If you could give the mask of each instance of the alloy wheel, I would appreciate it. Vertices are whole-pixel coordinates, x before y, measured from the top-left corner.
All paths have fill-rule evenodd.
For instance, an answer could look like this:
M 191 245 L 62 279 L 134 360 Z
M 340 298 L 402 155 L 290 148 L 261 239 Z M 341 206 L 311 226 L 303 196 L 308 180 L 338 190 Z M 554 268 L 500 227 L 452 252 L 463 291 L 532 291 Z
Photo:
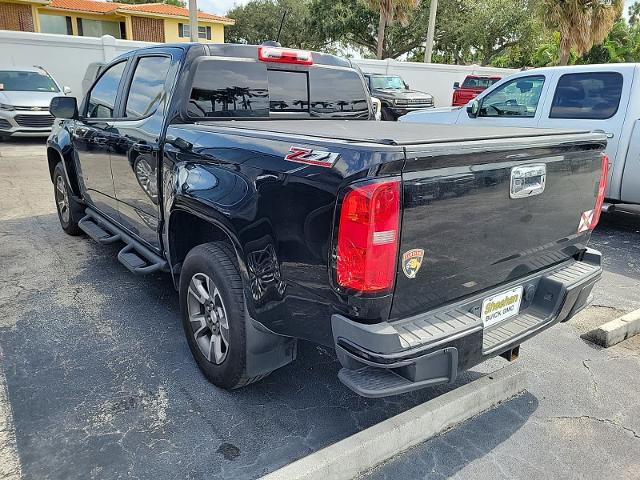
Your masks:
M 229 348 L 229 327 L 227 313 L 219 291 L 209 276 L 203 273 L 197 273 L 192 276 L 189 284 L 187 296 L 187 304 L 189 319 L 193 335 L 201 353 L 208 361 L 219 365 L 226 359 Z

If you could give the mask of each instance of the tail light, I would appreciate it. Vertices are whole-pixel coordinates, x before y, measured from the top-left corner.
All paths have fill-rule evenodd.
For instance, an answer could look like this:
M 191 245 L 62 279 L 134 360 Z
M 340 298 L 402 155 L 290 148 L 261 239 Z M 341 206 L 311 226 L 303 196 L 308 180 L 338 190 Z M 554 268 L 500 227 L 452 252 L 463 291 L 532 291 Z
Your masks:
M 609 159 L 608 155 L 603 153 L 601 156 L 602 167 L 601 168 L 601 174 L 599 182 L 598 189 L 594 211 L 589 227 L 590 230 L 595 229 L 599 221 L 603 204 L 604 202 L 608 179 Z
M 313 60 L 311 52 L 302 50 L 286 49 L 276 47 L 260 46 L 258 49 L 258 59 L 265 62 L 271 62 L 292 64 L 311 65 L 313 64 Z
M 343 199 L 340 214 L 337 238 L 336 280 L 340 286 L 366 293 L 387 291 L 393 287 L 398 248 L 400 199 L 400 178 L 395 178 L 352 186 Z
M 609 162 L 609 156 L 603 153 L 601 156 L 601 175 L 599 180 L 595 205 L 593 210 L 585 211 L 581 216 L 578 228 L 578 233 L 582 233 L 591 230 L 595 229 L 599 222 L 605 197 L 608 178 Z

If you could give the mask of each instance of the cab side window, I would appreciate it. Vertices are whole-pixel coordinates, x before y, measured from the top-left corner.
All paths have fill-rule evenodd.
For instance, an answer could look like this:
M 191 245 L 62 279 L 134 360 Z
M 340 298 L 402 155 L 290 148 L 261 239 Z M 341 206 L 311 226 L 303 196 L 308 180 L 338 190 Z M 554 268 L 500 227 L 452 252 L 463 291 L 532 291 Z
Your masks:
M 559 80 L 549 116 L 551 118 L 580 119 L 589 119 L 602 120 L 610 118 L 616 114 L 622 93 L 623 77 L 619 72 L 586 72 L 588 73 L 565 74 Z
M 86 117 L 91 118 L 107 119 L 115 117 L 115 106 L 118 89 L 126 64 L 126 60 L 114 65 L 107 69 L 94 86 L 89 96 L 87 107 Z
M 165 101 L 166 95 L 165 84 L 171 64 L 171 58 L 164 56 L 154 56 L 150 57 L 143 57 L 138 60 L 133 76 L 126 103 L 125 113 L 125 117 L 132 118 L 136 118 L 145 117 L 154 113 L 159 106 Z
M 530 118 L 535 116 L 541 93 L 544 85 L 545 77 L 541 76 L 529 76 L 515 79 L 504 84 L 485 96 L 482 100 L 479 116 L 484 117 L 521 117 Z

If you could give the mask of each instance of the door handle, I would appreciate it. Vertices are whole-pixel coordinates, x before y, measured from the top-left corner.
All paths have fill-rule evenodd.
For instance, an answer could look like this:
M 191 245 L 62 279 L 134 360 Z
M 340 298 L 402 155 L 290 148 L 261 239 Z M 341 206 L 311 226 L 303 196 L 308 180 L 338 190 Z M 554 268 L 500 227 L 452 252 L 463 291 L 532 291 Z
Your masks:
M 152 146 L 145 143 L 135 143 L 132 147 L 133 150 L 139 153 L 151 153 L 155 150 Z

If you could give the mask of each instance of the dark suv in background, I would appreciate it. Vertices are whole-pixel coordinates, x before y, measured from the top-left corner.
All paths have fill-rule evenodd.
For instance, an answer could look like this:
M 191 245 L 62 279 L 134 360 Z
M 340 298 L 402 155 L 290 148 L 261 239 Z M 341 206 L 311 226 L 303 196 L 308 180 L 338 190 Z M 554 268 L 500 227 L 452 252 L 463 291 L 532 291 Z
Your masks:
M 409 87 L 399 75 L 392 75 L 368 73 L 364 73 L 365 78 L 371 95 L 379 99 L 382 105 L 381 115 L 382 120 L 395 121 L 400 117 L 412 111 L 434 107 L 434 100 L 432 95 L 421 91 L 413 90 Z

